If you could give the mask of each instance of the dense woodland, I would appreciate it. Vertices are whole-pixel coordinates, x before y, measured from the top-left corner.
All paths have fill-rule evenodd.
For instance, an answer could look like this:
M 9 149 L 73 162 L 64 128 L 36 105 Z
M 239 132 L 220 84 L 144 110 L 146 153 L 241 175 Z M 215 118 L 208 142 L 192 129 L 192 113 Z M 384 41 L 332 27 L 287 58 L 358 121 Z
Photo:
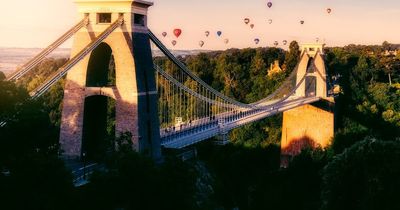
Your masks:
M 302 209 L 306 210 L 353 209 L 400 209 L 400 164 L 400 54 L 392 55 L 385 53 L 397 47 L 386 42 L 379 46 L 353 46 L 326 48 L 325 57 L 331 81 L 340 86 L 341 90 L 336 99 L 336 134 L 329 148 L 305 149 L 302 154 L 292 159 L 288 168 L 280 168 L 280 145 L 282 116 L 278 115 L 233 131 L 230 135 L 231 144 L 221 147 L 206 142 L 196 146 L 199 153 L 197 158 L 184 162 L 172 155 L 166 156 L 164 164 L 156 164 L 150 159 L 132 151 L 128 133 L 113 141 L 119 149 L 106 152 L 102 160 L 107 166 L 107 170 L 93 174 L 90 185 L 74 189 L 71 175 L 60 158 L 58 140 L 64 81 L 60 81 L 47 94 L 37 101 L 28 100 L 28 93 L 67 60 L 50 59 L 43 62 L 25 79 L 16 84 L 4 81 L 4 75 L 0 73 L 0 118 L 8 121 L 7 125 L 0 129 L 0 209 L 38 209 L 42 210 L 65 209 L 142 209 L 207 210 L 212 209 Z M 243 102 L 252 102 L 262 98 L 274 91 L 296 66 L 300 52 L 296 42 L 292 42 L 288 51 L 276 48 L 238 49 L 206 53 L 180 58 L 190 69 L 211 86 L 229 96 Z M 284 71 L 271 77 L 267 77 L 269 65 L 279 59 Z M 156 58 L 155 62 L 168 71 L 173 71 L 174 65 L 163 58 Z

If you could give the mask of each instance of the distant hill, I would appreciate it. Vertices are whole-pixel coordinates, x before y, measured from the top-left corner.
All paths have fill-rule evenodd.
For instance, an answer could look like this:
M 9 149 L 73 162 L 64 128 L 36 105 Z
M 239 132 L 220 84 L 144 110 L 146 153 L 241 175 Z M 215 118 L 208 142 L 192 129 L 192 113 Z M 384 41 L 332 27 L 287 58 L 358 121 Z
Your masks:
M 7 75 L 13 71 L 19 66 L 22 65 L 39 53 L 43 49 L 37 48 L 0 48 L 0 71 L 4 72 Z M 185 56 L 198 54 L 204 52 L 211 52 L 207 50 L 176 50 L 171 52 L 177 56 L 181 56 L 185 57 Z M 63 49 L 58 49 L 48 56 L 54 58 L 68 58 L 70 55 L 70 49 L 62 48 Z M 158 57 L 164 55 L 160 50 L 153 51 L 153 56 Z
M 0 48 L 0 71 L 3 71 L 6 75 L 10 73 L 15 70 L 18 66 L 22 65 L 39 53 L 43 49 L 37 48 Z M 68 58 L 70 53 L 70 49 L 58 49 L 50 55 L 50 57 L 57 58 Z

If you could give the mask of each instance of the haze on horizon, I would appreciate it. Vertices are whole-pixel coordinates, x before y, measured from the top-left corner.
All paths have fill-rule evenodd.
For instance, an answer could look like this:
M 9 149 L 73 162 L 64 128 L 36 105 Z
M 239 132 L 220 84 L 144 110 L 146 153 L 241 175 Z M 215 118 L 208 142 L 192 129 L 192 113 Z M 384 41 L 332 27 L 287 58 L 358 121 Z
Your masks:
M 217 0 L 153 0 L 154 4 L 149 13 L 149 28 L 161 38 L 161 34 L 164 30 L 170 34 L 166 38 L 160 39 L 172 49 L 199 49 L 198 43 L 201 39 L 205 42 L 204 49 L 216 50 L 230 48 L 256 47 L 253 41 L 256 37 L 261 40 L 259 46 L 271 46 L 276 40 L 282 44 L 282 40 L 305 42 L 314 42 L 317 37 L 329 46 L 341 46 L 349 44 L 380 44 L 385 40 L 395 44 L 400 42 L 398 22 L 400 18 L 400 0 L 351 0 L 271 0 L 274 6 L 269 10 L 266 0 Z M 0 47 L 44 48 L 66 31 L 77 22 L 76 13 L 76 8 L 72 0 L 55 1 L 51 0 L 20 0 L 3 3 L 3 10 L 0 14 L 0 26 L 2 30 L 0 37 Z M 171 46 L 173 28 L 181 28 L 183 32 L 176 47 Z M 248 16 L 256 26 L 251 30 L 242 20 Z M 222 41 L 227 37 L 231 42 L 226 46 Z M 206 38 L 204 33 L 208 29 L 211 33 L 210 37 Z M 219 39 L 216 33 L 220 29 L 223 33 Z M 329 15 L 326 11 L 327 8 L 331 8 L 333 12 Z M 300 25 L 299 20 L 304 20 L 306 24 Z M 268 25 L 268 19 L 272 19 L 273 23 Z M 72 42 L 68 42 L 64 47 L 69 47 Z

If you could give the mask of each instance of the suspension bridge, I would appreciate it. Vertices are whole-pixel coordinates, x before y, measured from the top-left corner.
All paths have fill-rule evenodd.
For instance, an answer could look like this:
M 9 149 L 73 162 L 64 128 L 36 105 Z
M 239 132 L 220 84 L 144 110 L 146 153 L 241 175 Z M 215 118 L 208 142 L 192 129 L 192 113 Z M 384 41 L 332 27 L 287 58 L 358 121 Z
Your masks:
M 67 78 L 65 86 L 60 141 L 65 158 L 81 158 L 86 124 L 87 99 L 94 96 L 102 96 L 114 99 L 116 104 L 115 134 L 129 132 L 133 135 L 132 141 L 138 151 L 157 158 L 161 157 L 161 148 L 181 149 L 215 137 L 220 137 L 218 143 L 223 145 L 229 142 L 228 133 L 234 129 L 266 118 L 273 115 L 295 109 L 328 98 L 328 85 L 322 44 L 302 44 L 300 60 L 296 67 L 277 90 L 265 98 L 254 103 L 246 104 L 226 96 L 203 81 L 172 54 L 170 50 L 147 28 L 147 9 L 154 4 L 140 0 L 103 0 L 99 1 L 83 0 L 76 0 L 80 21 L 52 44 L 8 77 L 7 81 L 17 81 L 29 73 L 52 52 L 72 37 L 74 41 L 70 60 L 30 93 L 32 100 L 39 98 L 63 77 Z M 152 46 L 158 48 L 176 67 L 177 71 L 170 72 L 153 62 Z M 110 56 L 115 61 L 116 81 L 112 84 L 106 84 Z M 300 128 L 309 122 L 300 122 Z M 3 121 L 1 127 L 7 124 Z M 332 129 L 330 128 L 314 128 L 318 129 Z

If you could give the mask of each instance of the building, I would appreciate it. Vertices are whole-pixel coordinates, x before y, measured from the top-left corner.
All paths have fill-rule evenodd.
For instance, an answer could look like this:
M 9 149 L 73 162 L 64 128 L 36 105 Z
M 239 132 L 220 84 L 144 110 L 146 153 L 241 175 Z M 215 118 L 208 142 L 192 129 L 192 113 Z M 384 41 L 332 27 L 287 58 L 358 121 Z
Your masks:
M 283 71 L 280 66 L 279 64 L 279 60 L 275 60 L 273 64 L 272 63 L 268 72 L 268 76 L 271 77 L 275 74 L 279 73 Z

